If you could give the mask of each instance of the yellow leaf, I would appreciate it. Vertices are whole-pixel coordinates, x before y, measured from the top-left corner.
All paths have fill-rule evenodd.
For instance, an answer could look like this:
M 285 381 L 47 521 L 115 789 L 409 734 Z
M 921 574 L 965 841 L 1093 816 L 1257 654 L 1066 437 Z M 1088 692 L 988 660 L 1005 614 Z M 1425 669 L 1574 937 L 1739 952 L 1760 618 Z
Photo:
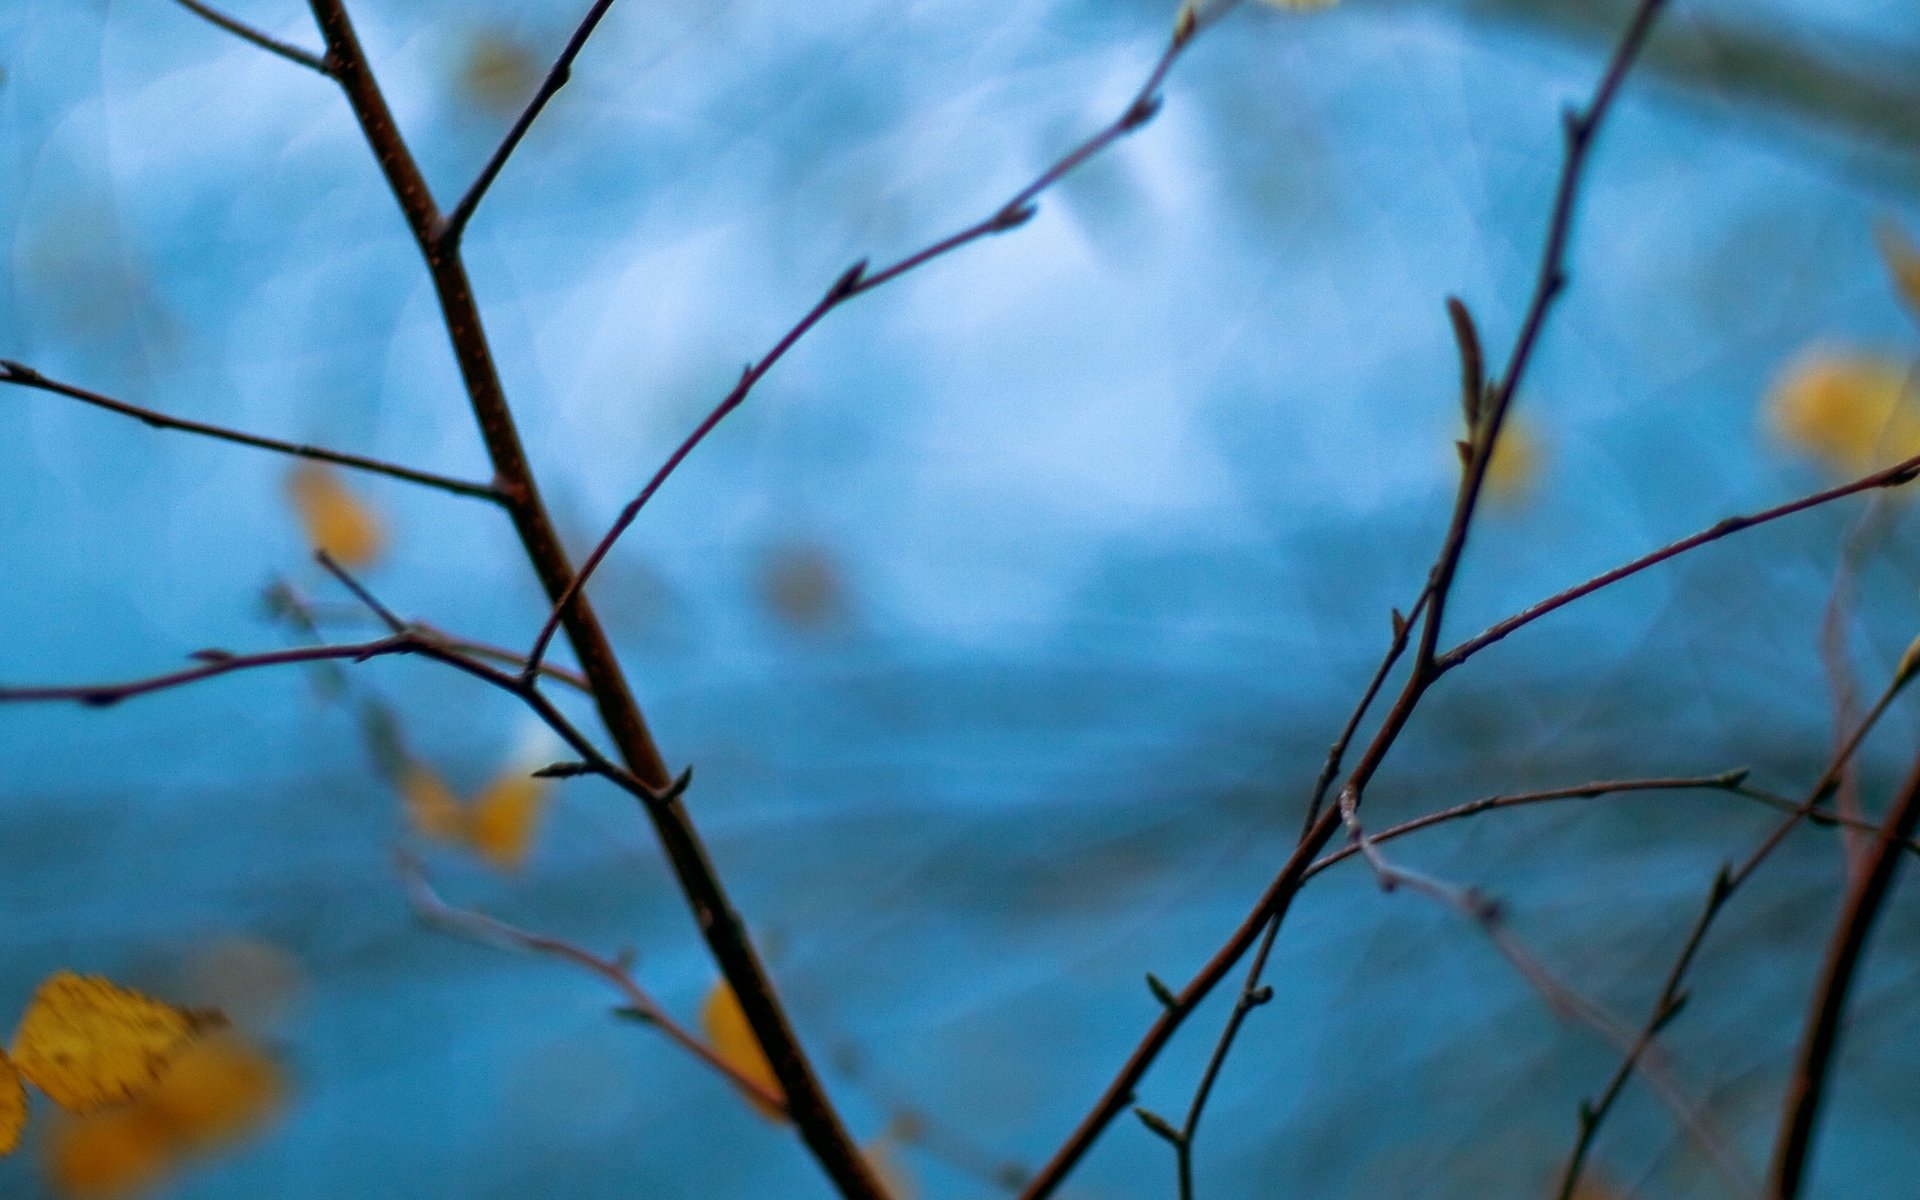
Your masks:
M 451 843 L 464 843 L 467 830 L 467 814 L 450 788 L 431 768 L 410 760 L 402 770 L 398 785 L 408 818 L 417 832 L 430 839 Z
M 1920 251 L 1897 223 L 1887 218 L 1877 223 L 1875 229 L 1876 241 L 1884 263 L 1902 299 L 1916 314 L 1920 316 Z
M 19 1073 L 5 1053 L 0 1051 L 0 1158 L 13 1153 L 18 1147 L 21 1133 L 28 1116 L 27 1098 Z
M 48 1178 L 60 1194 L 81 1200 L 119 1200 L 151 1189 L 163 1180 L 172 1165 L 172 1149 L 166 1126 L 142 1106 L 65 1119 L 54 1125 L 46 1144 Z
M 62 1107 L 84 1113 L 133 1099 L 152 1089 L 168 1066 L 202 1030 L 219 1018 L 187 1013 L 100 978 L 62 971 L 48 978 L 36 992 L 15 1033 L 11 1053 L 20 1074 Z
M 502 114 L 511 114 L 521 107 L 540 82 L 540 65 L 526 46 L 503 33 L 490 31 L 482 33 L 470 43 L 459 69 L 457 84 L 464 96 L 480 107 Z
M 703 1030 L 709 1046 L 718 1058 L 740 1076 L 758 1085 L 771 1095 L 784 1095 L 760 1043 L 753 1031 L 732 988 L 723 980 L 716 983 L 706 998 L 701 1014 Z M 785 1114 L 748 1093 L 757 1112 L 776 1122 L 785 1120 Z
M 225 1032 L 197 1040 L 175 1062 L 143 1103 L 166 1127 L 173 1142 L 184 1148 L 199 1150 L 235 1140 L 262 1126 L 279 1110 L 285 1091 L 279 1065 L 237 1033 Z
M 1503 424 L 1485 474 L 1485 488 L 1488 498 L 1500 503 L 1516 503 L 1525 499 L 1531 492 L 1540 475 L 1545 455 L 1539 439 L 1530 425 L 1510 416 Z
M 311 544 L 345 566 L 366 566 L 377 560 L 384 547 L 385 537 L 379 518 L 368 505 L 347 488 L 336 470 L 319 462 L 302 462 L 291 471 L 286 482 L 287 494 Z
M 1912 365 L 1889 357 L 1851 350 L 1816 347 L 1794 359 L 1775 382 L 1766 401 L 1768 427 L 1777 438 L 1801 449 L 1839 473 L 1857 474 L 1879 464 L 1896 462 L 1920 452 L 1920 416 L 1908 395 Z
M 499 869 L 514 870 L 522 866 L 527 858 L 543 807 L 546 793 L 545 780 L 532 777 L 523 770 L 514 769 L 494 779 L 472 802 L 469 819 L 468 839 L 475 853 Z

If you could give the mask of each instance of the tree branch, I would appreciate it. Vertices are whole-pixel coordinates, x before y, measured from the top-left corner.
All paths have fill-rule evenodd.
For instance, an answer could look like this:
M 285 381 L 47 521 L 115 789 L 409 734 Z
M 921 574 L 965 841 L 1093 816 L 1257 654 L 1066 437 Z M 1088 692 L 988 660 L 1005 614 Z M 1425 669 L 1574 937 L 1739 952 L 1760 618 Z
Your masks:
M 569 80 L 572 65 L 614 0 L 595 0 L 536 91 L 471 185 L 434 232 L 434 239 L 443 253 L 457 248 L 468 222 L 489 188 L 549 101 Z
M 29 366 L 10 360 L 0 360 L 0 383 L 7 383 L 63 396 L 140 421 L 153 428 L 168 429 L 385 476 L 458 495 L 500 502 L 504 499 L 496 487 L 423 471 L 376 459 L 261 436 L 164 414 L 49 378 Z
M 725 980 L 729 983 L 787 1098 L 795 1128 L 836 1188 L 850 1200 L 885 1200 L 885 1193 L 843 1126 L 797 1039 L 770 979 L 699 838 L 596 613 L 588 602 L 559 605 L 574 589 L 575 575 L 542 499 L 502 385 L 458 248 L 440 244 L 438 208 L 379 88 L 341 0 L 309 0 L 328 47 L 327 58 L 425 260 L 475 418 L 520 540 L 549 600 L 565 610 L 563 623 L 581 668 L 592 687 L 596 708 L 627 768 L 654 796 L 643 806 L 697 926 Z M 525 691 L 537 695 L 531 675 Z
M 806 333 L 837 307 L 975 241 L 1022 226 L 1035 215 L 1034 201 L 1057 182 L 1115 142 L 1145 125 L 1160 109 L 1158 91 L 1177 60 L 1203 28 L 1228 12 L 1238 0 L 1226 0 L 1202 14 L 1184 8 L 1168 44 L 1131 100 L 1111 122 L 1065 154 L 986 217 L 879 270 L 869 272 L 865 258 L 854 264 L 832 283 L 818 302 L 779 338 L 760 359 L 747 365 L 736 384 L 689 434 L 621 512 L 584 561 L 571 587 L 560 597 L 535 638 L 527 657 L 530 666 L 540 663 L 567 609 L 606 556 L 661 486 L 702 441 L 746 399 L 754 387 Z
M 326 76 L 332 76 L 332 70 L 321 57 L 297 46 L 278 40 L 219 11 L 197 0 L 175 0 L 184 8 L 216 26 L 266 51 Z

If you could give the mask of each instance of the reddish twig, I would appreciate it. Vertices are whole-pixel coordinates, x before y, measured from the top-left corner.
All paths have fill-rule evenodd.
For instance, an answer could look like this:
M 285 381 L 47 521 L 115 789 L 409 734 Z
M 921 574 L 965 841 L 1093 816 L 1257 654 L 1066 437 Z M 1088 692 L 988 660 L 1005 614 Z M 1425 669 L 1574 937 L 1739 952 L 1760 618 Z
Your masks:
M 833 282 L 819 301 L 791 326 L 761 358 L 747 366 L 737 382 L 671 454 L 620 513 L 584 561 L 570 588 L 558 599 L 535 638 L 526 657 L 531 666 L 541 662 L 567 610 L 609 552 L 663 484 L 714 429 L 747 398 L 753 388 L 801 338 L 833 310 L 851 300 L 975 241 L 1020 227 L 1034 216 L 1033 201 L 1072 171 L 1152 119 L 1161 105 L 1157 92 L 1182 53 L 1202 29 L 1234 6 L 1230 0 L 1201 15 L 1186 8 L 1166 47 L 1138 90 L 1113 121 L 1073 148 L 986 217 L 879 270 L 868 272 L 865 258 L 854 264 Z
M 659 1029 L 670 1041 L 722 1075 L 727 1081 L 765 1109 L 784 1114 L 788 1109 L 783 1097 L 742 1072 L 678 1022 L 641 987 L 621 960 L 604 958 L 565 940 L 526 931 L 480 912 L 448 905 L 431 885 L 418 858 L 404 851 L 397 851 L 396 868 L 412 909 L 422 921 L 463 938 L 508 949 L 556 958 L 610 983 L 621 995 L 628 1013 Z
M 165 414 L 52 379 L 23 364 L 0 359 L 0 381 L 64 396 L 102 409 L 133 418 L 155 428 L 175 430 L 385 476 L 455 494 L 502 502 L 502 494 L 493 486 L 445 476 L 363 456 L 265 437 Z
M 489 188 L 549 101 L 569 80 L 573 64 L 614 0 L 594 0 L 552 67 L 469 188 L 434 231 L 434 241 L 443 253 L 458 247 L 468 222 Z

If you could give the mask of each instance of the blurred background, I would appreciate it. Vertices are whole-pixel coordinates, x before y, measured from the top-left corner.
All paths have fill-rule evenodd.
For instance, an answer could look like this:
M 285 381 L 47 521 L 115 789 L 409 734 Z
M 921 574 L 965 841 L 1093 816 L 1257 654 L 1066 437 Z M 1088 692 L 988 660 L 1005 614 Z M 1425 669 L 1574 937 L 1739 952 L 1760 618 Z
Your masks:
M 1042 1161 L 1091 1102 L 1156 1011 L 1143 972 L 1182 982 L 1232 928 L 1291 845 L 1313 775 L 1438 545 L 1456 471 L 1458 369 L 1441 299 L 1465 297 L 1498 359 L 1526 303 L 1559 157 L 1559 109 L 1586 96 L 1630 7 L 1626 0 L 1352 0 L 1312 15 L 1246 3 L 1181 62 L 1157 121 L 1042 199 L 1038 219 L 849 304 L 808 336 L 658 497 L 592 586 L 669 760 L 698 769 L 689 803 L 850 1123 L 919 1197 L 995 1195 L 995 1177 Z M 634 805 L 595 781 L 553 787 L 518 866 L 416 834 L 393 780 L 393 744 L 462 799 L 552 751 L 509 699 L 431 665 L 378 661 L 344 674 L 261 673 L 117 706 L 0 711 L 0 1027 L 62 967 L 232 1011 L 282 1074 L 281 1100 L 248 1136 L 168 1166 L 149 1194 L 188 1197 L 825 1196 L 799 1145 L 654 1032 L 608 1015 L 618 997 L 592 977 L 421 927 L 393 871 L 394 845 L 416 846 L 446 898 L 608 954 L 632 947 L 639 981 L 692 1025 L 713 971 Z M 892 259 L 981 216 L 1127 102 L 1173 20 L 1166 1 L 621 0 L 473 221 L 467 255 L 508 389 L 556 513 L 582 550 L 691 426 L 850 262 Z M 1474 539 L 1448 620 L 1456 638 L 1646 548 L 1837 479 L 1835 463 L 1773 434 L 1767 399 L 1808 357 L 1904 373 L 1920 340 L 1874 244 L 1877 220 L 1920 228 L 1920 12 L 1904 0 L 1677 0 L 1602 138 L 1565 296 L 1520 402 L 1519 448 Z M 481 479 L 486 471 L 423 270 L 342 100 L 325 79 L 235 41 L 165 0 L 9 0 L 0 19 L 0 357 L 160 410 Z M 545 610 L 510 529 L 487 505 L 364 477 L 293 484 L 286 459 L 170 433 L 17 387 L 0 395 L 0 680 L 106 680 L 173 668 L 191 650 L 291 645 L 288 594 L 339 639 L 371 628 L 309 559 L 316 510 L 349 508 L 366 528 L 362 575 L 391 607 L 469 637 L 524 646 Z M 1296 907 L 1199 1142 L 1202 1196 L 1544 1196 L 1617 1051 L 1553 1014 L 1469 923 L 1349 866 L 1317 880 Z M 1376 826 L 1497 790 L 1749 766 L 1766 786 L 1797 796 L 1832 746 L 1835 704 L 1820 636 L 1859 501 L 1725 541 L 1525 630 L 1437 688 L 1368 797 Z M 1639 1023 L 1720 861 L 1745 855 L 1774 817 L 1733 797 L 1691 791 L 1500 812 L 1400 843 L 1404 861 L 1502 898 L 1515 931 L 1569 984 Z M 1805 829 L 1735 903 L 1703 953 L 1689 1011 L 1670 1029 L 1671 1072 L 1749 1163 L 1761 1164 L 1844 868 L 1833 830 Z M 444 204 L 463 189 L 579 19 L 574 0 L 360 0 L 351 7 L 401 122 Z M 1897 891 L 1861 981 L 1814 1172 L 1813 1195 L 1910 1196 L 1920 1107 L 1920 890 Z M 1920 529 L 1897 502 L 1861 533 L 1841 656 L 1870 699 L 1920 625 Z M 1733 1194 L 1638 1084 L 1599 1137 L 1591 1196 Z M 1124 1118 L 1064 1194 L 1172 1196 L 1168 1147 Z M 27 1149 L 0 1164 L 0 1196 L 100 1195 L 56 1169 L 57 1120 L 40 1100 Z M 1228 1010 L 1223 996 L 1162 1059 L 1139 1100 L 1177 1117 Z M 1913 754 L 1917 712 L 1903 702 L 1862 754 L 1863 803 L 1875 812 Z M 235 0 L 234 14 L 306 47 L 319 42 L 296 0 Z

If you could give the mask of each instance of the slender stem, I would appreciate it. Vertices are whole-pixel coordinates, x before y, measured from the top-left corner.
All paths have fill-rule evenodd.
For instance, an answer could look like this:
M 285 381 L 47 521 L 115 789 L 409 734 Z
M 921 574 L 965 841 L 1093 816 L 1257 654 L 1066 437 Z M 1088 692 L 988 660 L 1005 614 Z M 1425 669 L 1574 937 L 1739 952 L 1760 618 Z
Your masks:
M 549 101 L 569 81 L 572 65 L 614 0 L 595 0 L 536 91 L 471 185 L 435 231 L 435 240 L 444 252 L 458 246 L 468 222 L 489 188 Z
M 771 981 L 701 841 L 595 611 L 585 600 L 565 607 L 564 626 L 582 671 L 592 686 L 596 708 L 627 768 L 655 797 L 643 806 L 698 928 L 721 973 L 731 987 L 784 1092 L 796 1129 L 836 1189 L 851 1200 L 885 1200 L 885 1193 L 845 1129 L 799 1043 Z M 540 495 L 499 376 L 458 248 L 440 245 L 438 208 L 379 88 L 341 0 L 309 0 L 328 47 L 327 58 L 422 253 L 480 432 L 520 540 L 549 600 L 557 603 L 574 588 L 574 572 Z
M 1839 1040 L 1847 1000 L 1873 926 L 1885 904 L 1903 857 L 1901 849 L 1920 823 L 1920 762 L 1919 758 L 1892 803 L 1877 837 L 1851 884 L 1837 920 L 1812 997 L 1791 1080 L 1786 1093 L 1767 1194 L 1773 1200 L 1794 1200 L 1799 1196 L 1806 1172 L 1814 1131 Z
M 1516 630 L 1575 601 L 1647 569 L 1729 535 L 1870 490 L 1903 486 L 1920 476 L 1920 456 L 1915 456 L 1854 480 L 1759 512 L 1726 518 L 1708 528 L 1603 573 L 1545 599 L 1497 623 L 1440 655 L 1437 664 L 1440 670 L 1450 670 L 1484 648 L 1507 637 Z
M 323 75 L 332 75 L 331 69 L 321 57 L 299 47 L 272 37 L 197 0 L 175 0 L 184 8 L 222 29 L 258 47 Z
M 785 1099 L 742 1072 L 678 1022 L 634 980 L 630 970 L 617 959 L 604 958 L 565 940 L 523 930 L 484 913 L 447 904 L 432 886 L 417 858 L 403 851 L 396 854 L 396 866 L 411 905 L 422 921 L 468 940 L 551 957 L 603 979 L 619 991 L 629 1011 L 660 1030 L 670 1041 L 722 1075 L 727 1081 L 767 1110 L 786 1113 Z
M 986 217 L 876 271 L 869 271 L 866 260 L 855 263 L 828 288 L 821 299 L 787 330 L 761 358 L 746 367 L 738 381 L 657 469 L 633 500 L 626 505 L 584 561 L 571 587 L 560 596 L 535 638 L 526 658 L 531 668 L 540 662 L 571 604 L 615 544 L 662 485 L 721 422 L 744 402 L 754 387 L 806 333 L 837 307 L 975 241 L 1020 227 L 1034 216 L 1034 201 L 1073 170 L 1151 120 L 1159 108 L 1158 90 L 1180 56 L 1201 29 L 1235 6 L 1230 0 L 1191 20 L 1182 20 L 1140 88 L 1111 122 L 1066 153 Z
M 1356 804 L 1425 694 L 1441 674 L 1435 659 L 1445 606 L 1472 521 L 1492 451 L 1554 299 L 1566 284 L 1564 261 L 1585 164 L 1596 135 L 1665 0 L 1641 0 L 1586 108 L 1566 118 L 1566 149 L 1533 296 L 1501 381 L 1492 389 L 1475 431 L 1474 453 L 1467 462 L 1449 528 L 1428 578 L 1426 611 L 1412 672 L 1394 703 L 1344 785 Z M 1061 1185 L 1116 1116 L 1127 1108 L 1136 1086 L 1178 1028 L 1255 942 L 1269 923 L 1283 919 L 1316 856 L 1343 823 L 1336 806 L 1326 806 L 1307 827 L 1296 848 L 1238 927 L 1147 1030 L 1092 1108 L 1025 1189 L 1024 1200 L 1049 1196 Z
M 373 458 L 275 439 L 165 414 L 52 379 L 23 364 L 0 359 L 0 381 L 67 397 L 104 410 L 133 418 L 155 428 L 174 430 L 385 476 L 455 494 L 500 502 L 504 498 L 494 486 L 427 472 Z

